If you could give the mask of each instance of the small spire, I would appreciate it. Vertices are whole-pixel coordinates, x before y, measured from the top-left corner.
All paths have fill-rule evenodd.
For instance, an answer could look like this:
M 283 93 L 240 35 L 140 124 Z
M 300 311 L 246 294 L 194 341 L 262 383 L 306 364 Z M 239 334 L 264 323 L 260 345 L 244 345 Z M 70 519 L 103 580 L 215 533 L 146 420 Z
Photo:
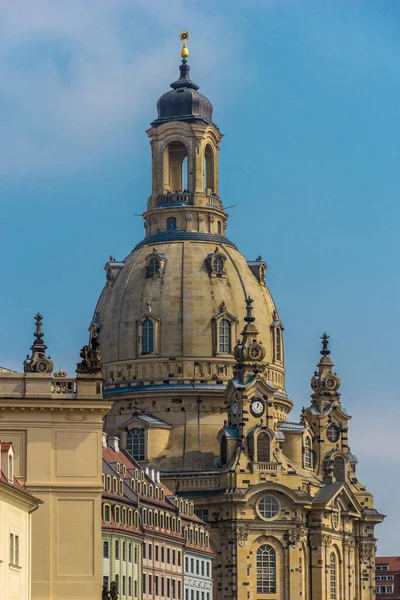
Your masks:
M 34 335 L 34 341 L 31 347 L 32 354 L 27 356 L 24 362 L 24 372 L 52 373 L 54 366 L 50 356 L 46 355 L 47 346 L 45 344 L 43 339 L 44 333 L 42 329 L 43 321 L 43 316 L 38 312 L 34 317 L 36 324 Z
M 254 301 L 250 296 L 248 296 L 245 301 L 246 301 L 246 308 L 247 314 L 245 318 L 244 319 L 246 323 L 251 323 L 255 321 L 255 316 L 254 318 L 253 310 L 254 310 L 252 305 Z
M 322 343 L 322 349 L 319 353 L 323 356 L 329 356 L 330 352 L 329 347 L 328 349 L 330 335 L 329 337 L 326 333 L 325 331 L 321 337 Z
M 42 329 L 43 321 L 43 316 L 38 312 L 35 316 L 34 318 L 36 323 L 36 328 L 34 333 L 35 339 L 31 349 L 34 350 L 34 348 L 39 346 L 44 349 L 48 349 L 47 348 L 42 340 L 44 333 Z
M 189 55 L 189 51 L 187 47 L 185 42 L 189 39 L 190 35 L 188 31 L 185 30 L 180 33 L 180 41 L 184 43 L 183 44 L 181 51 L 181 55 L 182 61 L 183 63 L 187 62 L 187 59 Z

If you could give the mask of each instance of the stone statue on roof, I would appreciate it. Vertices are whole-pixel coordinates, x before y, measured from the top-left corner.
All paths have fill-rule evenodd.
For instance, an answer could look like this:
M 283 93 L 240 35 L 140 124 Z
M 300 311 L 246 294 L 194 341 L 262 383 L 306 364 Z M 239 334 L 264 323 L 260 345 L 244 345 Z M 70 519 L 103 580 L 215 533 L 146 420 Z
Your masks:
M 93 336 L 90 341 L 90 345 L 86 345 L 81 349 L 80 354 L 82 361 L 77 364 L 76 372 L 79 374 L 95 374 L 101 372 L 102 368 L 100 346 L 97 336 Z

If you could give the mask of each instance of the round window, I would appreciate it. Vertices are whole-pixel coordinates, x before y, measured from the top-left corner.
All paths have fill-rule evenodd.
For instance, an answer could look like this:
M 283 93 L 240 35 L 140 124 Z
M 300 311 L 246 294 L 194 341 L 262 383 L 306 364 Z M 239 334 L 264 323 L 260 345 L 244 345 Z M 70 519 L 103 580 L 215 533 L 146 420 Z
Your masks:
M 279 514 L 280 508 L 279 504 L 275 497 L 267 495 L 269 496 L 264 496 L 259 500 L 258 505 L 258 511 L 260 515 L 263 519 L 273 519 Z
M 337 442 L 340 436 L 340 431 L 337 425 L 331 423 L 327 428 L 327 437 L 329 441 L 333 442 Z

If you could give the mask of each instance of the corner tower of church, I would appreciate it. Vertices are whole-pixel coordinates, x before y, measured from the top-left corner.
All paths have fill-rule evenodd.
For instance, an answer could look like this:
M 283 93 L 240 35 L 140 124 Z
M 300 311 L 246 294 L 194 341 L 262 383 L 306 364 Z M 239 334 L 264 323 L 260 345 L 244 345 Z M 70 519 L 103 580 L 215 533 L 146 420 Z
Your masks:
M 213 107 L 189 76 L 188 51 L 184 43 L 179 77 L 158 101 L 158 114 L 148 131 L 152 153 L 152 187 L 144 216 L 145 236 L 124 261 L 111 257 L 105 266 L 106 282 L 89 329 L 101 342 L 104 370 L 104 395 L 114 403 L 104 423 L 108 434 L 119 436 L 122 445 L 136 460 L 158 470 L 170 489 L 193 500 L 199 515 L 209 523 L 210 537 L 217 556 L 214 573 L 214 600 L 252 599 L 371 600 L 374 596 L 373 560 L 375 549 L 374 525 L 384 518 L 373 508 L 373 497 L 356 478 L 356 460 L 348 446 L 348 413 L 341 407 L 338 376 L 332 371 L 327 335 L 323 339 L 322 357 L 312 381 L 312 401 L 299 423 L 287 421 L 293 405 L 285 392 L 283 326 L 265 280 L 267 264 L 259 257 L 248 262 L 226 235 L 228 215 L 218 189 L 218 155 L 222 134 L 213 122 Z

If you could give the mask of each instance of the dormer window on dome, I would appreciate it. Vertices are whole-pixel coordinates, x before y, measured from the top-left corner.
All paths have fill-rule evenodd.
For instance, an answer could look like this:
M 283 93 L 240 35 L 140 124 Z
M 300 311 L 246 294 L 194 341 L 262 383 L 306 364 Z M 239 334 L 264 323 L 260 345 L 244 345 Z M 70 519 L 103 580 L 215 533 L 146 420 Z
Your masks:
M 149 355 L 155 355 L 159 353 L 160 319 L 152 313 L 151 304 L 149 301 L 147 304 L 147 311 L 137 319 L 137 348 L 138 356 Z
M 256 260 L 252 261 L 247 261 L 248 266 L 260 284 L 265 286 L 265 276 L 267 268 L 267 264 L 263 261 L 261 256 L 259 255 Z
M 205 260 L 206 264 L 210 277 L 217 277 L 221 278 L 226 276 L 225 263 L 227 257 L 219 251 L 218 247 L 216 247 L 214 253 L 207 256 Z
M 163 254 L 158 253 L 154 247 L 152 252 L 146 256 L 146 278 L 157 278 L 162 277 L 164 273 L 167 260 Z
M 238 321 L 236 317 L 227 311 L 225 302 L 222 302 L 221 304 L 219 313 L 213 318 L 213 344 L 214 346 L 213 351 L 216 356 L 224 354 L 228 354 L 233 352 L 233 341 L 237 336 L 237 325 Z

